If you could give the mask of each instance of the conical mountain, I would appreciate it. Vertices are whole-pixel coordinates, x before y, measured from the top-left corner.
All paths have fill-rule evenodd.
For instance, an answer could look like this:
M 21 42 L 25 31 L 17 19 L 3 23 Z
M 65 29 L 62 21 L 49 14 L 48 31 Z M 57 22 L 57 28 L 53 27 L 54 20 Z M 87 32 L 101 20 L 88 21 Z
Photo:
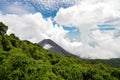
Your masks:
M 45 39 L 43 40 L 40 42 L 39 41 L 39 45 L 48 50 L 52 52 L 57 53 L 68 56 L 77 56 L 70 53 L 64 49 L 56 43 L 50 39 Z

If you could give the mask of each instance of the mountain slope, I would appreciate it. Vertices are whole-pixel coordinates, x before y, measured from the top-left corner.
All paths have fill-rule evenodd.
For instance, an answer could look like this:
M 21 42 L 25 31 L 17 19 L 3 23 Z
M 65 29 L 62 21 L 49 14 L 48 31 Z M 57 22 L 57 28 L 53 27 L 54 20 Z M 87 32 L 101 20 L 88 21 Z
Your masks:
M 13 34 L 9 35 L 3 34 L 4 33 L 0 34 L 0 79 L 3 80 L 120 80 L 120 68 L 114 68 L 104 64 L 96 62 L 92 63 L 91 62 L 76 58 L 69 56 L 64 56 L 59 54 L 55 54 L 48 51 L 44 49 L 37 44 L 34 44 L 28 41 L 23 41 L 21 40 Z M 2 29 L 0 24 L 0 26 L 0 32 Z M 4 26 L 3 24 L 2 26 Z
M 42 80 L 74 80 L 104 80 L 108 79 L 111 80 L 118 80 L 120 79 L 119 74 L 120 76 L 120 68 L 113 68 L 103 64 L 96 62 L 92 63 L 88 61 L 86 61 L 79 59 L 71 57 L 63 56 L 59 54 L 54 54 L 48 51 L 43 49 L 43 48 L 36 44 L 34 44 L 28 41 L 22 41 L 20 40 L 12 34 L 10 36 L 4 35 L 0 36 L 0 79 L 3 80 Z
M 110 65 L 111 66 L 115 67 L 119 67 L 120 69 L 120 58 L 114 58 L 112 59 L 100 59 L 90 60 L 88 61 L 94 62 L 98 61 L 99 62 Z
M 65 50 L 60 46 L 53 41 L 49 39 L 45 39 L 38 43 L 40 46 L 45 47 L 47 45 L 51 46 L 52 47 L 48 48 L 48 50 L 53 52 L 56 53 L 62 54 L 68 56 L 76 56 L 70 53 Z

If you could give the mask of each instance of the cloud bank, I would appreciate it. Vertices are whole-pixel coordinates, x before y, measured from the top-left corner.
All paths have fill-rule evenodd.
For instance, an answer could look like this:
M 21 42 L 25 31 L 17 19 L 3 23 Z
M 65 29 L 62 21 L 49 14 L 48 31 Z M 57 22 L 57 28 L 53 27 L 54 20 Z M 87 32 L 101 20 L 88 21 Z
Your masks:
M 81 0 L 81 2 L 75 5 L 65 9 L 63 8 L 60 9 L 54 19 L 58 24 L 54 25 L 53 23 L 53 19 L 51 18 L 43 18 L 42 14 L 41 13 L 37 13 L 31 14 L 27 12 L 23 9 L 23 12 L 19 10 L 22 10 L 22 7 L 17 7 L 11 12 L 15 12 L 12 14 L 2 14 L 2 11 L 0 14 L 0 21 L 4 22 L 5 24 L 9 26 L 8 34 L 13 33 L 14 33 L 21 38 L 20 39 L 28 40 L 32 42 L 38 42 L 44 39 L 51 39 L 64 48 L 68 51 L 81 57 L 82 58 L 92 58 L 92 59 L 96 58 L 103 59 L 116 58 L 120 58 L 120 49 L 119 51 L 120 45 L 120 10 L 119 6 L 120 2 L 119 0 L 90 0 Z M 79 27 L 81 34 L 81 42 L 75 42 L 77 41 L 71 42 L 72 41 L 67 38 L 66 39 L 66 35 L 69 31 L 63 29 L 62 25 L 69 26 L 74 26 L 78 29 Z M 107 27 L 111 27 L 107 25 L 110 25 L 116 28 L 114 29 L 116 30 L 103 30 L 101 31 L 97 25 L 106 25 Z M 17 14 L 15 13 L 16 9 L 21 12 L 22 12 L 22 15 Z M 11 11 L 13 7 L 14 8 L 15 7 L 11 6 Z M 15 5 L 19 6 L 18 5 L 17 2 Z
M 113 58 L 120 57 L 120 50 L 118 49 L 120 46 L 118 44 L 120 39 L 119 36 L 116 38 L 113 37 L 115 32 L 117 36 L 119 33 L 117 33 L 116 32 L 118 29 L 118 32 L 119 32 L 120 23 L 118 23 L 120 20 L 116 20 L 120 18 L 120 7 L 119 9 L 120 1 L 118 0 L 90 0 L 92 1 L 86 0 L 82 0 L 80 3 L 72 7 L 66 8 L 68 9 L 61 8 L 57 14 L 57 17 L 56 15 L 55 19 L 59 24 L 69 26 L 75 26 L 80 29 L 82 42 L 82 46 L 78 48 L 77 49 L 78 53 L 77 51 L 76 53 L 80 54 L 81 57 L 104 58 Z M 108 27 L 107 25 L 109 24 L 110 25 L 116 27 L 116 30 L 106 31 L 106 33 L 102 31 L 98 30 L 98 26 L 96 26 L 100 24 L 101 25 L 105 24 Z M 92 36 L 92 38 L 89 37 Z
M 110 0 L 112 1 L 106 0 L 90 0 L 92 1 L 86 0 L 82 0 L 80 3 L 72 7 L 66 9 L 62 8 L 61 8 L 57 14 L 57 17 L 56 15 L 55 19 L 59 24 L 64 25 L 71 26 L 75 26 L 79 28 L 81 30 L 82 36 L 83 41 L 87 42 L 85 41 L 88 40 L 87 35 L 88 35 L 88 31 L 92 28 L 95 28 L 97 24 L 104 23 L 106 21 L 112 20 L 117 18 L 120 17 L 120 10 L 119 6 L 120 2 L 119 0 Z
M 36 13 L 34 14 L 30 14 L 20 15 L 10 14 L 4 15 L 0 14 L 0 21 L 4 22 L 5 24 L 9 26 L 8 34 L 13 33 L 14 33 L 22 39 L 27 39 L 33 42 L 38 42 L 42 40 L 43 39 L 52 37 L 56 38 L 61 35 L 62 38 L 67 32 L 68 31 L 64 31 L 62 27 L 60 26 L 55 25 L 55 27 L 52 23 L 52 20 L 50 18 L 46 19 L 43 19 L 42 15 L 40 13 Z M 58 34 L 55 34 L 56 33 Z

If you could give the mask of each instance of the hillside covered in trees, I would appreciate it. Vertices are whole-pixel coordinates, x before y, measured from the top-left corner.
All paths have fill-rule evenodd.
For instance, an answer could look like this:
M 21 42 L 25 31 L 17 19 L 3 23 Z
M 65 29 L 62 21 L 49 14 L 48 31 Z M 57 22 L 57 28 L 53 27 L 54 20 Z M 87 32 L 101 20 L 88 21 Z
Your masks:
M 7 26 L 0 22 L 0 80 L 120 80 L 120 68 L 115 68 L 111 67 L 108 65 L 97 62 L 92 62 L 77 58 L 70 56 L 65 56 L 58 54 L 54 54 L 44 49 L 40 46 L 38 44 L 34 44 L 30 42 L 25 40 L 21 40 L 13 34 L 9 35 L 6 34 L 6 32 L 8 28 Z

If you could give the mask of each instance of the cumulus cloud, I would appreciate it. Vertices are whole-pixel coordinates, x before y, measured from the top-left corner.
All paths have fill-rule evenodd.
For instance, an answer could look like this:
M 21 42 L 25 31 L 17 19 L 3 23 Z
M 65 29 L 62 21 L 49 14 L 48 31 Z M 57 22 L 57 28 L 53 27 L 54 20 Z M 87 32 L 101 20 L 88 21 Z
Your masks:
M 78 47 L 75 49 L 73 49 L 75 53 L 79 54 L 81 57 L 98 58 L 115 58 L 120 57 L 120 50 L 118 49 L 120 46 L 118 44 L 120 43 L 119 33 L 119 29 L 120 25 L 119 22 L 120 14 L 120 10 L 119 6 L 120 4 L 120 0 L 82 0 L 80 3 L 72 7 L 66 8 L 68 9 L 61 8 L 57 14 L 57 15 L 54 20 L 56 20 L 58 24 L 69 26 L 75 26 L 80 29 L 82 42 L 82 46 Z M 97 24 L 106 24 L 107 27 L 108 23 L 110 25 L 116 27 L 116 30 L 106 31 L 103 32 L 103 31 L 98 30 Z M 114 38 L 115 34 L 117 37 L 118 38 Z M 87 36 L 92 36 L 91 38 Z M 91 33 L 91 29 L 93 29 L 92 31 Z
M 64 25 L 70 26 L 74 26 L 78 27 L 81 31 L 83 39 L 84 39 L 83 41 L 89 40 L 87 38 L 88 32 L 90 29 L 96 27 L 96 24 L 102 23 L 109 20 L 115 19 L 119 17 L 120 17 L 120 8 L 118 7 L 120 2 L 119 0 L 110 0 L 112 1 L 106 0 L 90 0 L 92 1 L 86 0 L 82 0 L 80 3 L 72 7 L 65 9 L 61 8 L 57 14 L 57 17 L 56 15 L 55 19 L 59 24 Z
M 45 38 L 51 38 L 49 37 L 57 38 L 58 36 L 60 37 L 64 36 L 67 32 L 66 30 L 65 32 L 61 26 L 54 25 L 56 26 L 53 25 L 51 20 L 50 18 L 46 19 L 43 19 L 42 15 L 40 13 L 36 13 L 34 14 L 30 14 L 20 15 L 10 14 L 4 15 L 0 14 L 0 21 L 4 22 L 5 24 L 9 26 L 8 34 L 13 33 L 14 33 L 22 39 L 27 39 L 33 42 L 37 42 Z M 56 33 L 58 34 L 55 34 Z

